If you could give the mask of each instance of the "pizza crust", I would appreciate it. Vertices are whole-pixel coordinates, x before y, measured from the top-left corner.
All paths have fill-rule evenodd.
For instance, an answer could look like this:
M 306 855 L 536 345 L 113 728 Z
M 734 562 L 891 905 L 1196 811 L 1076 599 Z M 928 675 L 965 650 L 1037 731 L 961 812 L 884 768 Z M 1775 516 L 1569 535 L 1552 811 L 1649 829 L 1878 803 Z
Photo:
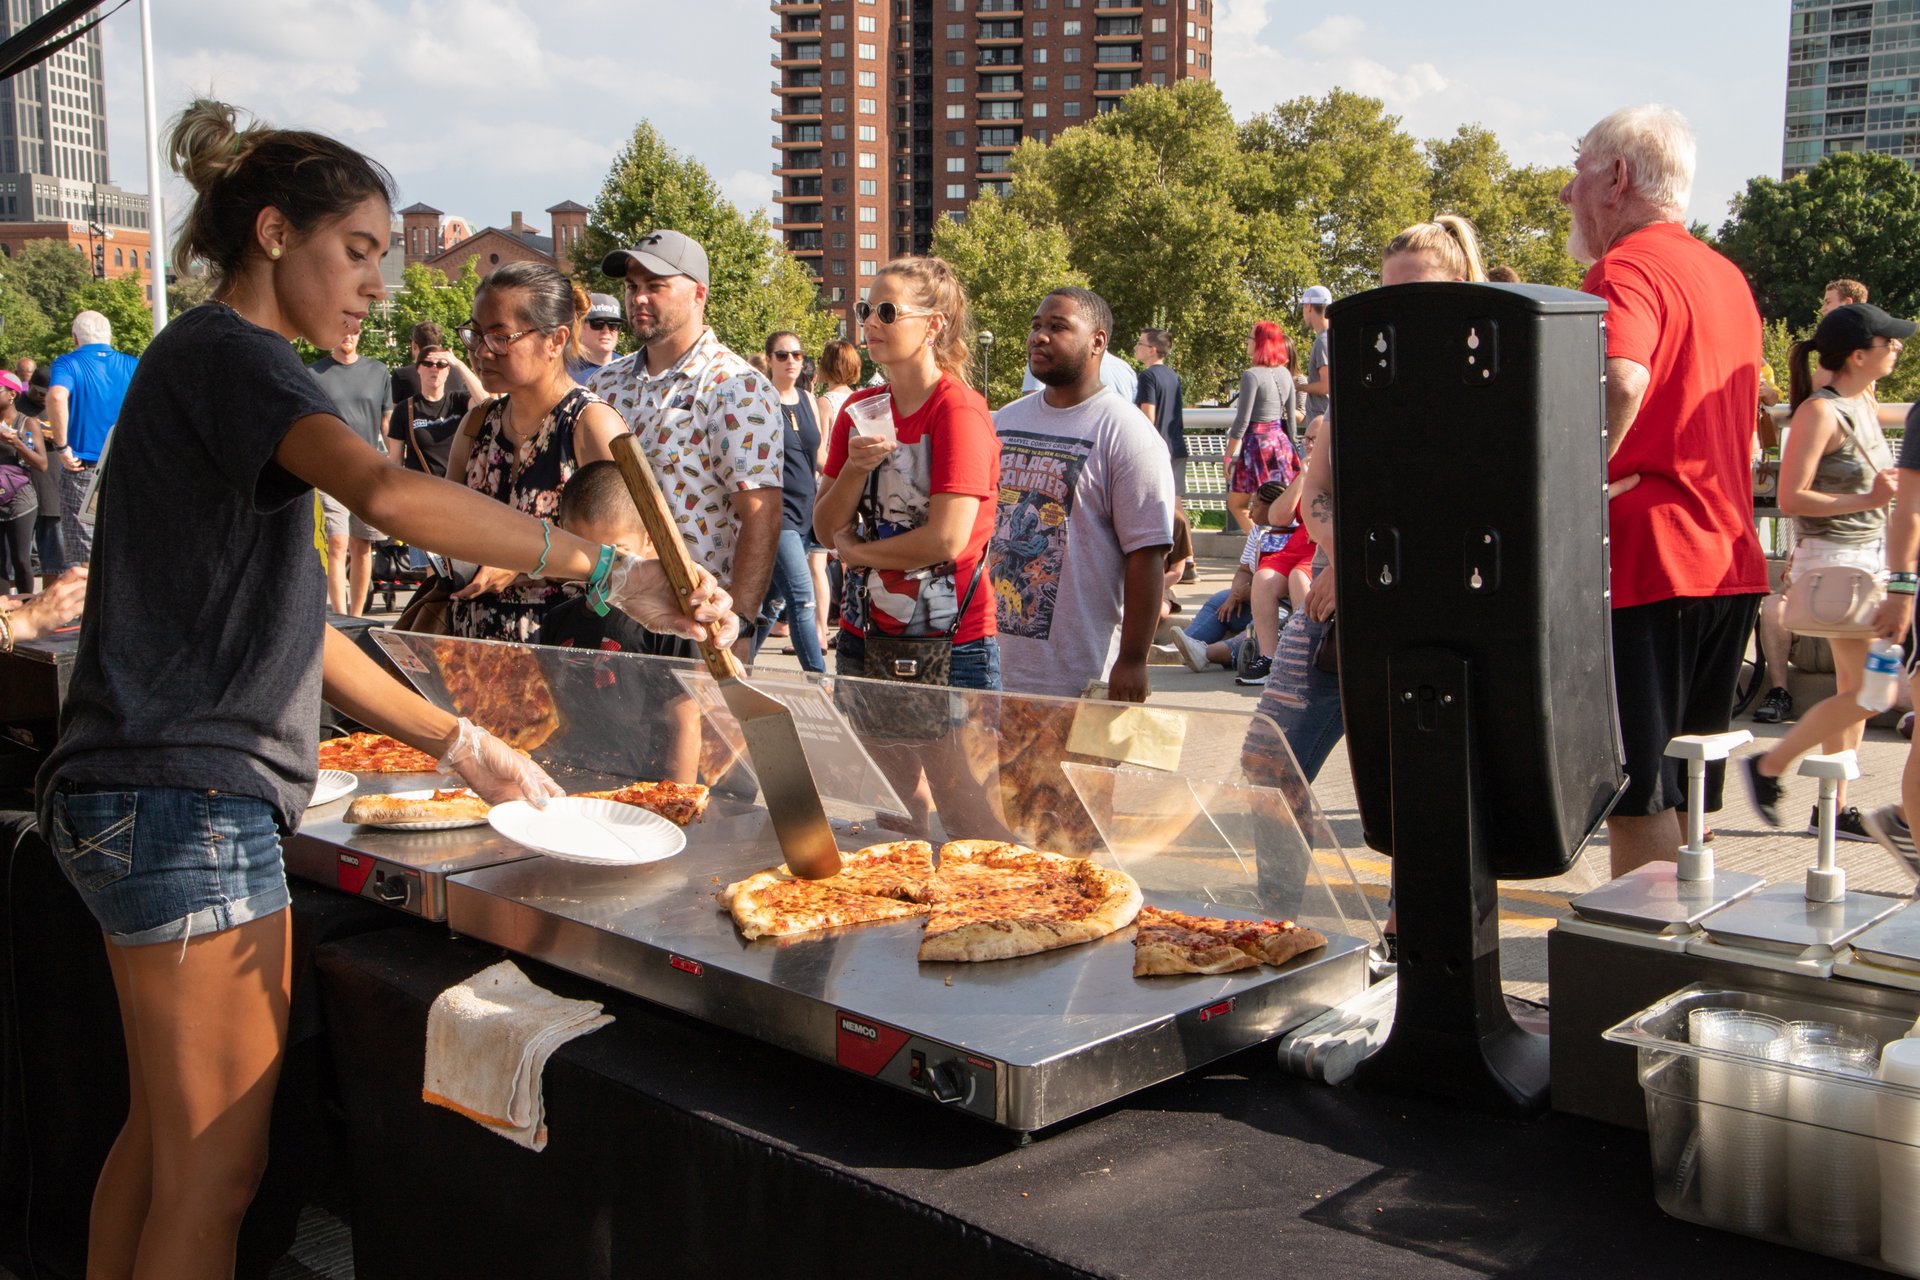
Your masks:
M 1167 937 L 1158 937 L 1147 941 L 1144 935 L 1136 943 L 1134 973 L 1135 977 L 1180 974 L 1220 974 L 1257 967 L 1263 962 L 1260 958 L 1242 949 L 1223 943 L 1198 946 Z
M 1142 905 L 1141 889 L 1131 876 L 1088 862 L 1074 871 L 1092 880 L 1101 895 L 1091 910 L 1071 920 L 1049 919 L 1043 914 L 1024 918 L 981 920 L 934 932 L 935 918 L 918 951 L 919 960 L 977 962 L 1012 958 L 1095 941 L 1131 924 Z M 1069 865 L 1081 860 L 1059 859 Z
M 719 895 L 746 939 L 789 936 L 845 925 L 913 917 L 926 913 L 925 906 L 819 888 L 814 882 L 789 879 L 773 871 L 763 871 L 723 889 Z
M 409 822 L 471 821 L 486 819 L 491 806 L 477 795 L 468 794 L 448 799 L 415 798 L 406 799 L 384 794 L 368 794 L 355 797 L 347 811 L 344 820 L 354 824 L 383 824 Z
M 1327 938 L 1313 929 L 1287 921 L 1229 920 L 1149 907 L 1140 912 L 1135 941 L 1135 976 L 1227 973 L 1264 964 L 1280 967 L 1304 952 L 1326 946 Z

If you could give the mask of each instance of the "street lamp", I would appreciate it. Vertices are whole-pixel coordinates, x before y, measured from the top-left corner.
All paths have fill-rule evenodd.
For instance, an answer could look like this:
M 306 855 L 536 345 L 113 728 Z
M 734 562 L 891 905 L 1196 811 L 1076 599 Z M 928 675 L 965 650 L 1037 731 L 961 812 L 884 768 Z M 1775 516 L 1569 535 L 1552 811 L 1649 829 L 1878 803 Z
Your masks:
M 990 359 L 992 347 L 996 339 L 994 334 L 989 330 L 981 330 L 978 335 L 978 341 L 982 349 L 982 359 L 983 363 L 982 382 L 983 395 L 990 394 Z

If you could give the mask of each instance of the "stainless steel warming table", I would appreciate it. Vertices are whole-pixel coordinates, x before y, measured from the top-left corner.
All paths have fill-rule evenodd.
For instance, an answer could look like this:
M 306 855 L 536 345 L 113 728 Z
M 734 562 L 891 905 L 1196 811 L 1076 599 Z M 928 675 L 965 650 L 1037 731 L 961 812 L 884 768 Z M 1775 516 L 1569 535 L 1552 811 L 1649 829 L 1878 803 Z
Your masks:
M 920 921 L 875 924 L 788 939 L 743 940 L 715 895 L 724 885 L 782 861 L 767 813 L 748 804 L 753 779 L 712 681 L 690 662 L 385 634 L 380 643 L 430 699 L 461 709 L 439 673 L 453 646 L 488 645 L 498 663 L 526 678 L 534 662 L 553 695 L 561 727 L 532 753 L 550 768 L 615 777 L 675 776 L 673 761 L 716 787 L 715 806 L 677 857 L 634 868 L 590 867 L 475 845 L 468 852 L 498 861 L 476 868 L 441 866 L 451 929 L 1019 1131 L 1036 1130 L 1280 1034 L 1366 987 L 1368 943 L 1378 934 L 1364 896 L 1275 727 L 1257 716 L 1183 708 L 1146 707 L 759 673 L 755 683 L 791 705 L 843 849 L 901 838 L 903 828 L 925 823 L 931 835 L 1006 839 L 1094 857 L 1136 877 L 1148 902 L 1213 914 L 1296 918 L 1328 934 L 1329 945 L 1286 966 L 1215 976 L 1134 979 L 1131 929 L 1090 944 L 1008 961 L 973 964 L 917 963 Z M 454 852 L 401 834 L 352 836 L 356 854 Z M 333 835 L 324 819 L 307 834 Z

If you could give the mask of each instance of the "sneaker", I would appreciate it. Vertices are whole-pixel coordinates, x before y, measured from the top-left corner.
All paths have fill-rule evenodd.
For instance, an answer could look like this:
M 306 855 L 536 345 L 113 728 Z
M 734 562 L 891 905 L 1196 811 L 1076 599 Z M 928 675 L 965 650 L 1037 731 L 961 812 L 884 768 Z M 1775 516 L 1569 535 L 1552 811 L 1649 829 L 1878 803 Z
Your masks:
M 1265 684 L 1271 669 L 1271 658 L 1258 656 L 1243 664 L 1243 668 L 1236 677 L 1236 682 L 1241 685 L 1250 686 L 1257 686 Z
M 1859 807 L 1849 805 L 1839 811 L 1836 817 L 1836 839 L 1871 843 L 1876 838 L 1865 828 L 1863 815 Z M 1819 811 L 1817 806 L 1811 811 L 1807 831 L 1809 835 L 1819 835 Z
M 1206 645 L 1182 631 L 1176 629 L 1171 632 L 1171 642 L 1182 662 L 1191 670 L 1197 673 L 1206 671 L 1211 664 L 1206 655 Z
M 1861 818 L 1864 827 L 1871 837 L 1897 859 L 1902 867 L 1911 874 L 1920 876 L 1920 857 L 1917 857 L 1912 833 L 1903 817 L 1900 804 L 1890 803 L 1862 813 Z
M 1197 582 L 1197 568 L 1194 561 L 1188 560 L 1178 581 L 1182 584 L 1192 584 Z
M 1785 789 L 1779 779 L 1762 774 L 1759 770 L 1760 755 L 1747 755 L 1740 760 L 1741 772 L 1746 780 L 1750 798 L 1755 809 L 1767 824 L 1774 827 L 1782 826 L 1779 807 Z
M 1792 696 L 1785 687 L 1775 686 L 1766 693 L 1759 705 L 1754 708 L 1750 718 L 1756 723 L 1773 724 L 1782 722 L 1792 713 Z

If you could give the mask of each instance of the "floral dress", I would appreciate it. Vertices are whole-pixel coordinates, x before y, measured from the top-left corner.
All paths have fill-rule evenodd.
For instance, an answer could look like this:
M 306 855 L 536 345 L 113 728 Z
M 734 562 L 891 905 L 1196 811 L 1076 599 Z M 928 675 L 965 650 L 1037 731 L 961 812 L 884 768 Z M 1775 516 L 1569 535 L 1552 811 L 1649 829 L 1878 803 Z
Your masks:
M 477 433 L 467 461 L 464 484 L 534 518 L 553 519 L 557 512 L 561 490 L 579 466 L 574 450 L 574 424 L 587 405 L 601 402 L 596 395 L 576 386 L 554 406 L 529 444 L 516 451 L 506 438 L 502 427 L 509 409 L 509 397 L 501 397 L 490 406 Z M 546 611 L 563 597 L 560 588 L 543 584 L 513 587 L 473 599 L 451 601 L 447 618 L 451 633 L 462 637 L 532 642 Z

